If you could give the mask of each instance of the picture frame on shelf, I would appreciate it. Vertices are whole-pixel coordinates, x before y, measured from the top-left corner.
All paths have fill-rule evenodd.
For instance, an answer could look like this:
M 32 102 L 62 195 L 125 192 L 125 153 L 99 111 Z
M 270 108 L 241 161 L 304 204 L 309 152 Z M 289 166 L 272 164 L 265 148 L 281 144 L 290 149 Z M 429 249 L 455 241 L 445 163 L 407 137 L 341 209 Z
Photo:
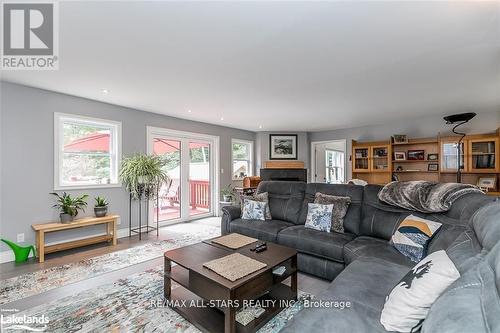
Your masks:
M 408 150 L 408 154 L 407 159 L 410 160 L 425 160 L 425 151 L 423 150 Z
M 438 161 L 439 159 L 439 154 L 437 153 L 429 153 L 427 156 L 427 160 L 432 161 Z
M 408 143 L 408 139 L 407 135 L 401 134 L 394 134 L 392 137 L 393 143 L 396 144 L 403 144 Z
M 270 134 L 269 149 L 270 160 L 297 160 L 298 152 L 297 134 Z
M 428 171 L 439 171 L 439 164 L 435 163 L 432 163 L 428 164 Z
M 496 188 L 496 183 L 497 179 L 496 176 L 489 176 L 487 177 L 480 177 L 478 180 L 477 186 L 481 189 L 483 190 L 485 189 L 486 191 L 493 190 Z
M 397 161 L 405 161 L 406 159 L 406 153 L 404 152 L 394 152 L 394 160 Z

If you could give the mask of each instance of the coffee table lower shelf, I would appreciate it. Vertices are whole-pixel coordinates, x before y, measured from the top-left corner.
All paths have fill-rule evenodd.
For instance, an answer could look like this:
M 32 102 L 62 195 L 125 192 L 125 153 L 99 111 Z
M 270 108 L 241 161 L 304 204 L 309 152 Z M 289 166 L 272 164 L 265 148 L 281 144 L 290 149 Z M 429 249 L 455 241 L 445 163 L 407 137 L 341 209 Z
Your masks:
M 170 307 L 175 311 L 203 332 L 214 333 L 225 333 L 225 315 L 224 311 L 218 308 L 208 307 L 202 307 L 201 305 L 207 305 L 207 302 L 184 287 L 179 285 L 178 287 L 171 289 L 170 299 L 172 302 L 186 300 L 186 306 L 182 307 Z M 296 300 L 296 296 L 288 286 L 281 283 L 274 286 L 271 292 L 258 299 L 261 300 L 271 299 L 276 300 L 276 306 L 267 308 L 265 313 L 245 326 L 236 321 L 236 332 L 241 333 L 255 332 L 259 329 L 286 307 L 283 300 Z M 194 301 L 197 307 L 189 307 L 190 301 Z

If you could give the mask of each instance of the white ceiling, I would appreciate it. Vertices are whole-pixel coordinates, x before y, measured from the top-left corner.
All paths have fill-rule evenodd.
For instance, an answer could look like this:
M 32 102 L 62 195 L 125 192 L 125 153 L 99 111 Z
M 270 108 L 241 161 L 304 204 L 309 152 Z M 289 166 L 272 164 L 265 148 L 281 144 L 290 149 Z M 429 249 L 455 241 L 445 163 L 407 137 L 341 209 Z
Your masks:
M 500 2 L 228 2 L 224 3 L 194 2 L 81 2 L 60 3 L 60 69 L 56 71 L 4 71 L 3 80 L 173 116 L 256 131 L 282 130 L 313 131 L 383 123 L 391 119 L 413 118 L 425 115 L 469 111 L 500 110 Z M 109 94 L 103 94 L 101 89 L 109 89 Z

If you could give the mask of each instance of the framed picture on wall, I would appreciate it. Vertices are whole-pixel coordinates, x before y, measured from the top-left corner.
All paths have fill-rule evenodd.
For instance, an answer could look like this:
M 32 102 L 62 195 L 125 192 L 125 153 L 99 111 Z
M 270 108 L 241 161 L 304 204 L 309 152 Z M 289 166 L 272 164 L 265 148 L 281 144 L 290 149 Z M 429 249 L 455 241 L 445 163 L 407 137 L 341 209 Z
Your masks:
M 404 152 L 394 152 L 394 160 L 398 161 L 402 161 L 406 160 L 406 153 Z
M 297 150 L 298 152 L 297 136 L 296 134 L 270 134 L 270 160 L 297 160 Z

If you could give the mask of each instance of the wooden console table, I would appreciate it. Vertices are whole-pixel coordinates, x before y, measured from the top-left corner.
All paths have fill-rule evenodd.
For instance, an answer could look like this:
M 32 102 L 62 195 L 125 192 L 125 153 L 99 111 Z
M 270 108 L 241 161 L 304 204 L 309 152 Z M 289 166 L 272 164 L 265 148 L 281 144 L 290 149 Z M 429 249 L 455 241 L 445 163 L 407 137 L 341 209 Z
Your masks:
M 99 218 L 91 217 L 75 220 L 69 223 L 63 223 L 57 222 L 38 224 L 33 224 L 32 227 L 36 234 L 36 245 L 39 262 L 44 262 L 45 253 L 50 253 L 97 243 L 112 241 L 112 245 L 116 245 L 117 241 L 117 224 L 119 216 L 117 215 L 111 215 Z M 105 235 L 97 236 L 51 245 L 45 245 L 45 234 L 51 232 L 73 229 L 85 227 L 100 224 L 106 224 L 106 229 L 107 231 Z

